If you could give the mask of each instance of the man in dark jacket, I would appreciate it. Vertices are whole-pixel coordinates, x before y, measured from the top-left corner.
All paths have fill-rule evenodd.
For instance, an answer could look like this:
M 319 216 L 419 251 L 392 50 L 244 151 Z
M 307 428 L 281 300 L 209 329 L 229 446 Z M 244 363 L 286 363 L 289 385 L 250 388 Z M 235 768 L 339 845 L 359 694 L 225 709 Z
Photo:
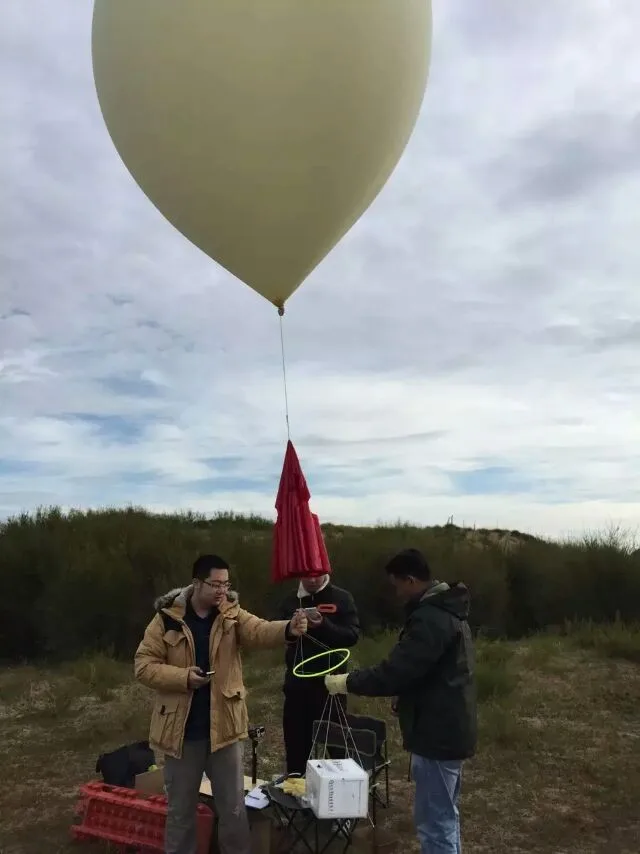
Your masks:
M 412 755 L 412 775 L 416 785 L 414 817 L 422 854 L 461 854 L 461 844 L 458 805 L 463 761 L 475 754 L 477 733 L 474 645 L 468 623 L 469 597 L 467 588 L 460 582 L 440 583 L 432 579 L 427 561 L 417 549 L 407 549 L 394 557 L 386 568 L 398 596 L 406 605 L 406 621 L 398 641 L 386 660 L 375 666 L 343 675 L 329 675 L 324 680 L 330 694 L 351 693 L 356 695 L 397 697 L 397 712 L 405 749 Z
M 321 719 L 328 695 L 322 676 L 314 678 L 299 678 L 293 675 L 293 668 L 299 663 L 328 649 L 350 648 L 356 644 L 360 636 L 359 618 L 353 597 L 349 592 L 332 584 L 329 574 L 301 580 L 298 589 L 290 594 L 281 604 L 280 611 L 288 619 L 301 608 L 314 610 L 307 611 L 307 636 L 287 644 L 285 655 L 286 670 L 284 684 L 283 732 L 285 745 L 287 773 L 304 774 L 313 743 L 313 721 Z M 308 672 L 323 671 L 339 661 L 341 656 L 328 656 L 301 669 Z M 346 698 L 340 697 L 339 701 L 346 712 Z M 346 673 L 346 664 L 334 672 Z M 331 717 L 336 719 L 336 709 Z

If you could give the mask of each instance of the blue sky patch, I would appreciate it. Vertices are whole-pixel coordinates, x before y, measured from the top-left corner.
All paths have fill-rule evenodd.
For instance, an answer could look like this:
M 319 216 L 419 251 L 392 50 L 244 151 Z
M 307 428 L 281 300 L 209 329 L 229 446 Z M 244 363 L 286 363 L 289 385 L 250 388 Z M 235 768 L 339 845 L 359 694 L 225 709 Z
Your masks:
M 402 476 L 402 470 L 395 467 L 381 465 L 377 459 L 360 461 L 358 468 L 340 464 L 330 464 L 320 467 L 308 469 L 305 474 L 312 497 L 314 493 L 335 495 L 341 497 L 359 497 L 380 489 L 380 482 L 388 479 Z
M 102 437 L 114 440 L 120 443 L 126 443 L 133 442 L 140 438 L 143 432 L 143 427 L 135 420 L 116 415 L 99 415 L 87 413 L 72 413 L 70 417 L 74 420 L 80 421 L 93 427 Z
M 0 458 L 0 476 L 33 474 L 42 473 L 43 469 L 43 464 L 35 462 L 17 459 Z
M 536 486 L 534 479 L 528 478 L 509 466 L 487 466 L 465 471 L 448 473 L 455 491 L 467 495 L 505 495 L 519 493 L 532 493 Z

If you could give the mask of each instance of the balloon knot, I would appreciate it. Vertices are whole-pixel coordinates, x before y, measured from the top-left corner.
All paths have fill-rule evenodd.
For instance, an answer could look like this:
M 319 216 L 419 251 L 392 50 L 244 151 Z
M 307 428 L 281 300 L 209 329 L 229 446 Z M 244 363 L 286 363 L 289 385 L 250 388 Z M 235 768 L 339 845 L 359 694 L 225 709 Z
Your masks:
M 279 305 L 281 306 L 278 306 L 278 314 L 281 318 L 284 315 L 285 311 L 285 309 L 283 305 Z

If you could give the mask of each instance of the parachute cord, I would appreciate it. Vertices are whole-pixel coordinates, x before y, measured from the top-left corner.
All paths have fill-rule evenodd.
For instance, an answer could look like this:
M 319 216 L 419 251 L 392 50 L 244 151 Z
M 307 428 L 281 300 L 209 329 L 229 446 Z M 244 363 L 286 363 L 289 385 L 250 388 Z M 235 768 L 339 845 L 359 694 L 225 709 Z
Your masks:
M 282 362 L 283 382 L 285 406 L 285 415 L 288 441 L 290 439 L 290 430 L 289 411 L 287 387 L 286 364 L 284 343 L 283 324 L 282 318 L 284 314 L 284 306 L 279 306 L 278 310 L 280 325 L 280 332 L 281 352 Z

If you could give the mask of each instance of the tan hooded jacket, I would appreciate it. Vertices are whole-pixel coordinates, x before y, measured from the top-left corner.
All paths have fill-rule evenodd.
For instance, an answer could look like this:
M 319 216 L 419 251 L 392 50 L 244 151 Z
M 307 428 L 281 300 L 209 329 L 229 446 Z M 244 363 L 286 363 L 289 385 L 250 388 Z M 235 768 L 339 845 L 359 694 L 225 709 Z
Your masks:
M 188 669 L 195 665 L 195 650 L 193 636 L 184 621 L 187 602 L 193 591 L 192 586 L 172 590 L 155 601 L 156 614 L 148 625 L 134 658 L 135 679 L 156 692 L 150 727 L 149 741 L 153 750 L 174 757 L 181 757 L 186 723 L 194 692 L 187 687 Z M 284 643 L 288 621 L 265 621 L 240 608 L 236 592 L 230 591 L 213 624 L 210 636 L 210 663 L 216 674 L 211 679 L 211 720 L 210 735 L 212 752 L 248 737 L 248 716 L 240 650 L 241 646 L 257 648 L 274 648 Z

